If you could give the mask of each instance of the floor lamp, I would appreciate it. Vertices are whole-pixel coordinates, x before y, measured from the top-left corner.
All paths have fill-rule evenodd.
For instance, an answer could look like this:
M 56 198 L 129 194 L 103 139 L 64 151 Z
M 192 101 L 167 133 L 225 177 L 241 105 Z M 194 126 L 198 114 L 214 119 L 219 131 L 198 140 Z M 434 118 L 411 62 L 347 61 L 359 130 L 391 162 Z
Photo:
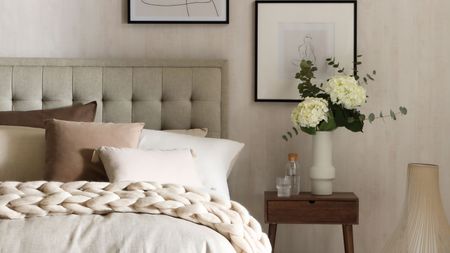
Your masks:
M 450 253 L 450 227 L 442 204 L 439 186 L 439 168 L 437 165 L 425 164 L 409 164 L 408 169 L 408 187 L 407 192 L 406 205 L 402 219 L 399 225 L 383 249 L 383 253 Z

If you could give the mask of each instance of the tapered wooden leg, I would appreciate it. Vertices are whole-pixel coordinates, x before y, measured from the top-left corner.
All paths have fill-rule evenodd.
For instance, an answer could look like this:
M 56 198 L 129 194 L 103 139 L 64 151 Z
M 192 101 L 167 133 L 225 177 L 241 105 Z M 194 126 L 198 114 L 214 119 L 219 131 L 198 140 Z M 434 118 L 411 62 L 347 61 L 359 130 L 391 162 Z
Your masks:
M 352 225 L 345 225 L 344 223 L 343 228 L 343 233 L 344 243 L 345 253 L 354 253 L 353 233 L 353 230 Z
M 270 242 L 272 246 L 272 251 L 273 253 L 275 248 L 276 232 L 277 228 L 277 224 L 269 224 L 269 234 L 268 234 Z

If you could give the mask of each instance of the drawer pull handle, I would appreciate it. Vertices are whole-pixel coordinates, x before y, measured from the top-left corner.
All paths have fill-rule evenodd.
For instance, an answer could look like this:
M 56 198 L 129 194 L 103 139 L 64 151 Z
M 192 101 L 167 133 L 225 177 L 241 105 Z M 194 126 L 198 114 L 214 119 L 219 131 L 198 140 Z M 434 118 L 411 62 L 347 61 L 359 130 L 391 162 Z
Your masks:
M 310 200 L 308 201 L 310 204 L 314 204 L 316 201 L 314 200 Z

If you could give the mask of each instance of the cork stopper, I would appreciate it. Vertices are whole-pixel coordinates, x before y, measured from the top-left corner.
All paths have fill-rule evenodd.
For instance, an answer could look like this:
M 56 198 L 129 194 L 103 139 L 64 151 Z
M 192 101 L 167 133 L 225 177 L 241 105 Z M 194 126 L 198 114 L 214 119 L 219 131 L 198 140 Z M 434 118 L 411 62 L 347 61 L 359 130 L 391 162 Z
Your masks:
M 298 158 L 298 154 L 296 153 L 289 153 L 288 156 L 288 160 L 291 161 L 296 161 Z

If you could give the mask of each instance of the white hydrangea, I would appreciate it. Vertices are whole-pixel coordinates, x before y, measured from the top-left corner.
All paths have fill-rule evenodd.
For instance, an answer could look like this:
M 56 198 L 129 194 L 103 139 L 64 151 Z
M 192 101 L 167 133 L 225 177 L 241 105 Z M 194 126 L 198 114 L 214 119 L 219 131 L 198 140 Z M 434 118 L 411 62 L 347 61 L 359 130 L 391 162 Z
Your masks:
M 335 104 L 343 105 L 347 109 L 354 109 L 362 105 L 366 102 L 366 91 L 364 87 L 360 86 L 355 78 L 351 76 L 340 75 L 330 78 L 324 89 L 330 96 L 331 101 Z
M 291 116 L 291 120 L 294 125 L 304 127 L 315 127 L 319 125 L 321 121 L 325 120 L 327 123 L 328 117 L 328 110 L 329 112 L 328 103 L 326 100 L 321 98 L 307 97 L 305 100 L 298 104 L 298 106 L 292 111 Z

